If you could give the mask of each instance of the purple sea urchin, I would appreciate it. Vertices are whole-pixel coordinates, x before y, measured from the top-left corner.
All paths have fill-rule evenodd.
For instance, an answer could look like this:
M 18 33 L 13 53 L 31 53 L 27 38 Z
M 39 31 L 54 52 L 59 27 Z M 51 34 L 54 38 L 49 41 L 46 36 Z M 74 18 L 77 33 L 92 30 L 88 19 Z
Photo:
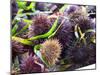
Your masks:
M 85 44 L 81 42 L 83 41 L 73 41 L 71 45 L 69 47 L 67 53 L 70 53 L 65 56 L 67 57 L 73 62 L 78 64 L 83 63 L 81 64 L 86 64 L 93 63 L 91 64 L 95 63 L 95 55 L 96 57 L 95 53 L 96 55 L 95 51 L 96 53 L 96 48 L 95 44 L 91 43 L 87 43 L 87 45 L 83 45 Z M 92 59 L 91 60 L 91 58 L 92 58 Z
M 84 32 L 89 29 L 95 29 L 95 25 L 89 17 L 88 17 L 85 7 L 81 6 L 83 7 L 78 7 L 78 8 L 68 15 L 69 20 L 70 18 L 70 22 L 71 22 L 75 25 L 79 25 L 80 29 L 81 27 L 82 32 Z M 75 8 L 74 7 L 74 9 L 75 9 Z
M 51 26 L 51 22 L 50 21 L 47 17 L 47 15 L 43 14 L 36 14 L 38 15 L 34 16 L 33 20 L 33 24 L 29 27 L 29 37 L 28 35 L 29 38 L 33 36 L 38 35 L 45 33 L 49 30 Z
M 73 58 L 72 58 L 75 63 L 83 63 L 88 59 L 88 55 L 87 48 L 85 47 L 76 47 L 72 50 L 72 54 Z
M 12 62 L 13 60 L 16 56 L 16 55 L 23 54 L 24 53 L 32 50 L 31 46 L 24 45 L 16 41 L 12 40 L 12 56 L 13 54 Z
M 16 41 L 13 41 L 12 39 L 12 50 L 17 53 L 23 53 L 29 50 L 29 47 L 28 49 L 29 46 L 26 46 Z
M 78 18 L 74 19 L 75 23 L 78 24 L 82 31 L 83 32 L 84 32 L 89 29 L 95 29 L 95 25 L 92 21 L 92 20 L 85 16 L 81 16 L 81 14 Z
M 84 16 L 88 15 L 85 13 L 87 13 L 85 7 L 76 5 L 72 5 L 72 6 L 67 7 L 64 12 L 64 16 L 66 16 L 70 18 L 76 18 L 81 15 L 86 15 Z
M 57 39 L 48 39 L 50 40 L 46 40 L 43 44 L 41 44 L 42 47 L 40 49 L 41 54 L 42 54 L 44 61 L 47 61 L 45 62 L 49 65 L 47 66 L 50 66 L 54 65 L 60 56 L 61 52 L 61 45 Z
M 78 9 L 80 8 L 76 5 L 72 5 L 74 6 L 68 6 L 70 7 L 64 10 L 64 15 L 70 14 L 74 12 Z
M 64 16 L 68 17 L 69 19 L 74 21 L 74 19 L 76 19 L 81 16 L 87 16 L 87 12 L 85 7 L 83 6 L 73 5 L 75 6 L 69 6 L 69 9 L 65 9 L 64 14 Z
M 33 73 L 36 72 L 34 73 L 38 72 L 42 72 L 46 69 L 44 69 L 44 65 L 42 63 L 41 65 L 41 61 L 40 63 L 36 56 L 29 55 L 26 59 L 23 59 L 21 64 L 20 65 L 20 70 L 21 68 L 20 72 L 23 73 Z
M 72 22 L 69 22 L 71 21 L 66 19 L 59 30 L 58 31 L 56 35 L 55 36 L 59 41 L 62 45 L 64 47 L 62 48 L 67 48 L 72 40 L 75 39 L 74 36 L 74 31 L 73 27 L 74 29 L 73 25 L 74 26 Z M 61 17 L 59 19 L 59 24 L 65 19 Z

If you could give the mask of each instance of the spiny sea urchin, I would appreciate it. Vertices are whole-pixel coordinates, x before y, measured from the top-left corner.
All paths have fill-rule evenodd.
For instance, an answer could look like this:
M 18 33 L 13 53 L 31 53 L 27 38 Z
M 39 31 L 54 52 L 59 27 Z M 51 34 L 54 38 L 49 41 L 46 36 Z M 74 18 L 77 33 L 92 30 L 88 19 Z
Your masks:
M 95 25 L 92 21 L 92 20 L 85 16 L 81 16 L 81 14 L 77 19 L 76 21 L 75 19 L 76 25 L 77 23 L 83 32 L 84 32 L 89 29 L 95 29 Z
M 16 41 L 12 40 L 12 50 L 15 52 L 20 54 L 21 53 L 27 52 L 28 51 L 30 46 L 24 45 Z
M 72 19 L 72 18 L 76 18 L 80 16 L 81 15 L 85 15 L 86 17 L 87 13 L 86 10 L 84 6 L 72 5 L 71 7 L 70 5 L 68 9 L 68 6 L 66 10 L 65 8 L 64 15 L 65 16 L 66 16 Z
M 89 29 L 95 29 L 95 25 L 91 19 L 89 18 L 87 14 L 88 13 L 84 8 L 84 12 L 83 10 L 84 6 L 83 9 L 81 6 L 80 9 L 78 9 L 72 13 L 70 14 L 68 15 L 70 16 L 68 16 L 71 22 L 75 25 L 79 25 L 80 29 L 81 27 L 82 32 L 84 32 Z
M 74 36 L 74 28 L 73 30 L 74 26 L 72 22 L 69 22 L 71 21 L 66 19 L 59 30 L 58 31 L 56 35 L 55 36 L 59 41 L 62 45 L 64 47 L 62 48 L 67 48 L 71 42 L 75 37 Z M 59 24 L 61 24 L 61 23 L 64 19 L 65 18 L 59 17 Z
M 75 63 L 84 63 L 88 58 L 88 56 L 87 47 L 83 46 L 84 47 L 75 47 L 72 52 L 73 58 L 72 58 Z
M 16 58 L 16 55 L 23 54 L 24 53 L 32 50 L 32 47 L 30 46 L 24 45 L 19 42 L 12 40 L 12 56 L 13 54 L 12 62 L 15 56 Z
M 84 63 L 88 65 L 89 63 L 93 63 L 91 64 L 95 63 L 96 52 L 96 48 L 95 44 L 91 43 L 87 43 L 87 45 L 83 45 L 85 44 L 81 41 L 76 41 L 78 40 L 72 42 L 72 43 L 68 49 L 67 53 L 70 53 L 66 55 L 66 57 L 69 61 L 70 60 L 75 63 L 80 64 L 80 63 Z M 68 59 L 68 58 L 69 58 L 70 59 Z
M 39 60 L 36 56 L 32 56 L 30 53 L 30 55 L 23 59 L 22 60 L 21 64 L 20 65 L 20 71 L 22 74 L 29 73 L 43 72 L 44 72 L 45 69 L 44 66 Z
M 50 29 L 51 25 L 51 23 L 49 19 L 48 19 L 46 14 L 38 14 L 34 16 L 33 19 L 33 23 L 29 28 L 29 32 L 28 36 L 29 38 L 33 36 L 38 35 L 45 33 Z
M 51 66 L 55 64 L 60 56 L 61 52 L 61 45 L 57 39 L 50 39 L 48 40 L 47 40 L 42 44 L 41 45 L 40 51 L 43 57 L 43 60 L 46 62 L 47 66 Z
M 78 8 L 79 10 L 79 6 L 75 5 L 74 5 L 67 7 L 64 11 L 64 15 L 67 16 L 67 15 L 72 13 L 76 11 Z

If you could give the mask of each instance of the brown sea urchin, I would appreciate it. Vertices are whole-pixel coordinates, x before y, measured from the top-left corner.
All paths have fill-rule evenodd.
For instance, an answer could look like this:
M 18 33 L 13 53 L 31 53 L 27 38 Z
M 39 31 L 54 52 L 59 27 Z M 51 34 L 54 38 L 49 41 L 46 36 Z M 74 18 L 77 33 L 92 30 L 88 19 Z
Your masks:
M 46 40 L 43 44 L 41 44 L 42 47 L 40 49 L 41 54 L 42 54 L 44 61 L 50 66 L 54 65 L 60 56 L 61 52 L 61 45 L 57 39 L 48 39 L 50 40 Z

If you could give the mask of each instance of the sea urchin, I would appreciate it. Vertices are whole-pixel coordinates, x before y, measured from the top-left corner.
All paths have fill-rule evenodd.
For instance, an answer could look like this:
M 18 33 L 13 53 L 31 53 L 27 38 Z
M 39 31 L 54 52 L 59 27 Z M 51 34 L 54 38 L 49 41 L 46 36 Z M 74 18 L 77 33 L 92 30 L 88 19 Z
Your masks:
M 48 19 L 46 14 L 38 14 L 33 17 L 33 22 L 31 26 L 29 28 L 29 36 L 27 37 L 31 38 L 30 37 L 42 34 L 46 33 L 51 27 L 51 23 L 49 19 Z
M 48 39 L 50 40 L 46 40 L 42 45 L 41 43 L 42 48 L 41 46 L 40 51 L 42 55 L 43 59 L 46 63 L 49 67 L 50 66 L 54 65 L 60 56 L 61 52 L 61 45 L 57 39 Z

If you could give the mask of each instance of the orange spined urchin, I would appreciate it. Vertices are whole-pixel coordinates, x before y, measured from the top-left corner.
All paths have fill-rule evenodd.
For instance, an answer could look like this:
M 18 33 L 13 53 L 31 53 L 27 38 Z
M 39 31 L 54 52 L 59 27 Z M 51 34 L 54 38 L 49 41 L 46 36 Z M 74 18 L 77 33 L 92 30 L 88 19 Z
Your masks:
M 54 65 L 60 56 L 61 52 L 61 45 L 57 39 L 48 39 L 50 40 L 46 40 L 42 45 L 41 43 L 42 48 L 41 46 L 40 51 L 43 57 L 43 59 L 46 63 L 49 67 L 50 66 Z

